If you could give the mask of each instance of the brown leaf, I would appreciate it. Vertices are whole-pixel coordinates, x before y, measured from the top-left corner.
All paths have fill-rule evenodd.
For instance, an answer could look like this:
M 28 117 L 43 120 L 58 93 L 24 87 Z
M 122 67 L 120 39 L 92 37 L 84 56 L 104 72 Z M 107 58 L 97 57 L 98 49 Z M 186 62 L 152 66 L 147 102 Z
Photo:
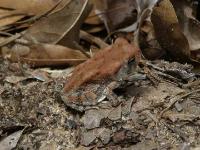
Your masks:
M 160 59 L 166 54 L 164 50 L 159 48 L 153 47 L 155 48 L 146 48 L 142 50 L 142 54 L 144 55 L 146 59 L 151 60 L 155 60 Z
M 141 27 L 140 32 L 139 38 L 140 46 L 142 50 L 142 54 L 146 57 L 145 58 L 152 60 L 154 60 L 162 58 L 166 53 L 166 51 L 160 47 L 160 46 L 155 36 L 155 31 L 154 31 L 152 23 L 149 21 L 144 21 Z
M 166 113 L 165 113 L 163 117 L 172 121 L 172 122 L 183 121 L 187 121 L 191 122 L 199 117 L 199 116 L 194 115 L 196 114 L 191 114 L 177 113 L 170 111 Z
M 91 44 L 95 44 L 101 48 L 104 48 L 108 46 L 108 44 L 104 42 L 104 41 L 99 38 L 87 33 L 87 32 L 81 30 L 80 33 L 80 38 L 85 40 L 91 43 Z
M 105 78 L 109 78 L 115 75 L 122 65 L 132 57 L 133 57 L 139 52 L 138 48 L 133 45 L 129 44 L 126 40 L 122 38 L 118 38 L 112 46 L 108 46 L 108 47 L 98 52 L 90 59 L 84 63 L 77 66 L 73 72 L 73 75 L 69 79 L 65 85 L 64 91 L 67 92 L 73 89 L 75 89 L 85 83 L 93 80 L 97 80 Z
M 25 16 L 21 14 L 15 14 L 14 11 L 8 10 L 0 9 L 0 28 L 5 27 L 3 26 L 9 25 L 16 22 L 17 21 L 23 18 Z
M 16 62 L 19 60 L 23 61 L 36 67 L 41 66 L 49 66 L 68 65 L 73 65 L 78 64 L 82 62 L 88 58 L 83 54 L 83 53 L 78 50 L 76 50 L 65 47 L 59 45 L 45 44 L 37 44 L 26 47 L 28 46 L 16 45 L 10 50 L 8 49 L 3 49 L 2 54 L 3 52 L 4 57 L 8 57 L 12 62 Z
M 187 23 L 187 27 L 186 25 L 183 31 L 185 34 L 188 40 L 190 46 L 190 50 L 192 51 L 199 50 L 200 48 L 200 22 L 198 20 L 190 18 L 187 19 L 189 19 Z
M 191 2 L 185 1 L 187 0 L 179 1 L 175 0 L 171 0 L 172 3 L 175 9 L 177 16 L 178 17 L 181 28 L 188 40 L 190 47 L 190 49 L 191 51 L 200 49 L 200 23 L 193 15 L 193 8 L 191 6 Z
M 188 61 L 190 58 L 190 53 L 189 44 L 187 39 L 181 30 L 176 14 L 175 10 L 174 10 L 173 6 L 169 0 L 161 0 L 154 8 L 151 17 L 152 23 L 153 23 L 157 39 L 162 48 L 166 49 L 170 56 L 174 58 L 175 60 L 183 62 Z
M 131 0 L 122 1 L 120 0 L 93 0 L 93 2 L 95 5 L 97 14 L 103 19 L 104 23 L 105 24 L 108 31 L 110 32 L 118 28 L 124 27 L 131 24 L 136 21 L 137 15 L 135 5 L 135 1 Z
M 17 0 L 1 0 L 0 3 L 0 7 L 4 8 L 8 8 L 16 10 L 19 12 L 21 12 L 34 15 L 40 15 L 40 14 L 44 13 L 50 9 L 60 1 L 61 0 L 25 0 L 21 1 Z M 65 2 L 70 0 L 63 0 L 62 5 L 60 5 L 60 6 L 57 10 L 64 6 Z
M 85 21 L 85 23 L 92 25 L 98 25 L 104 23 L 102 21 L 95 12 L 96 7 L 93 7 L 93 8 L 88 17 Z
M 79 41 L 79 31 L 80 27 L 85 19 L 89 13 L 90 9 L 90 4 L 89 6 L 88 0 L 71 0 L 67 3 L 65 3 L 65 6 L 60 10 L 45 17 L 38 21 L 29 28 L 23 37 L 29 41 L 33 41 L 34 40 L 40 43 L 58 44 L 73 48 L 76 48 L 74 43 L 72 42 L 77 41 L 75 42 Z
M 105 27 L 103 23 L 103 20 L 101 19 L 100 18 L 96 11 L 95 0 L 91 0 L 89 1 L 93 4 L 93 8 L 92 10 L 87 18 L 84 23 L 85 23 L 84 28 L 83 28 L 86 32 L 91 33 L 96 33 L 101 31 L 106 29 L 105 28 Z
M 4 30 L 9 28 L 12 26 L 6 26 L 8 25 L 12 25 L 15 23 L 21 19 L 28 16 L 32 16 L 37 15 L 35 16 L 40 16 L 44 14 L 49 11 L 51 11 L 48 13 L 52 13 L 55 12 L 64 7 L 65 3 L 71 0 L 42 0 L 44 1 L 38 0 L 26 0 L 22 1 L 12 0 L 1 0 L 0 3 L 0 24 L 1 30 Z M 21 24 L 17 24 L 17 27 L 21 26 L 19 25 Z M 16 28 L 16 24 L 15 24 L 15 28 Z M 60 3 L 59 4 L 59 5 L 56 4 Z M 54 8 L 53 10 L 51 9 Z

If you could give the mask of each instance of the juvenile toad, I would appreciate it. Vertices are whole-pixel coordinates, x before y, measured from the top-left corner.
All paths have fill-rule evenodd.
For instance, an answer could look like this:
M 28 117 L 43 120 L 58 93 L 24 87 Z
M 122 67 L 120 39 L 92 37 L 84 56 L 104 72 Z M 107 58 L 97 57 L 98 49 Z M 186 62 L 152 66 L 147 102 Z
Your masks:
M 135 45 L 129 44 L 126 40 L 122 38 L 118 38 L 113 45 L 109 46 L 95 54 L 92 58 L 76 67 L 71 77 L 67 81 L 64 88 L 63 101 L 69 106 L 76 109 L 76 106 L 79 106 L 79 110 L 81 110 L 81 106 L 90 106 L 95 105 L 107 97 L 110 101 L 112 99 L 118 101 L 115 94 L 111 94 L 113 89 L 117 88 L 121 84 L 118 79 L 127 76 L 126 69 L 128 69 L 127 64 L 130 59 L 134 57 L 139 59 L 139 49 L 134 46 Z

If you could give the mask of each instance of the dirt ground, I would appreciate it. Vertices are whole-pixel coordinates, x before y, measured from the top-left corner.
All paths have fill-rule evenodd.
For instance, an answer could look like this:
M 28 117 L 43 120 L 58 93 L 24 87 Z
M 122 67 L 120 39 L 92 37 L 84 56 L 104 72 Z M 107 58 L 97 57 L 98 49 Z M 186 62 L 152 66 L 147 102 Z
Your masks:
M 137 77 L 130 83 L 125 83 L 122 87 L 118 87 L 113 90 L 116 96 L 122 99 L 117 105 L 113 105 L 105 98 L 102 103 L 82 109 L 82 112 L 72 107 L 66 101 L 62 99 L 62 92 L 63 86 L 66 81 L 66 77 L 72 69 L 61 69 L 57 70 L 43 69 L 36 69 L 32 70 L 23 65 L 15 64 L 0 60 L 0 131 L 1 139 L 5 139 L 0 142 L 9 143 L 10 139 L 5 137 L 15 137 L 15 141 L 11 141 L 18 146 L 14 149 L 27 150 L 54 150 L 77 149 L 117 149 L 134 150 L 177 149 L 186 150 L 191 149 L 195 150 L 200 149 L 200 89 L 199 74 L 192 73 L 191 66 L 187 65 L 181 65 L 177 63 L 170 63 L 162 61 L 154 62 L 148 65 L 149 70 L 143 69 L 139 72 L 142 78 Z M 16 138 L 16 133 L 20 131 L 19 138 Z

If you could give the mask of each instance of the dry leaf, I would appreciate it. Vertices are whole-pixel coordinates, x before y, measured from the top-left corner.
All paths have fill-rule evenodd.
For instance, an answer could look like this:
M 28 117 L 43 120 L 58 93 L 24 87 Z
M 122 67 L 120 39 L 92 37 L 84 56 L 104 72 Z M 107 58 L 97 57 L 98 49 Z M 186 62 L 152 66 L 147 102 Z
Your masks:
M 102 21 L 95 12 L 95 8 L 96 9 L 94 6 L 88 17 L 85 21 L 85 23 L 92 25 L 98 25 L 104 23 Z
M 95 44 L 101 48 L 104 48 L 108 46 L 108 44 L 104 42 L 104 41 L 99 38 L 87 33 L 88 32 L 82 31 L 80 31 L 80 38 L 85 40 L 91 43 L 91 44 Z
M 128 0 L 125 2 L 119 1 L 117 2 L 113 0 L 113 1 L 109 2 L 111 3 L 107 5 L 111 5 L 111 11 L 112 13 L 112 8 L 114 12 L 113 14 L 111 13 L 110 19 L 113 20 L 114 23 L 117 28 L 120 28 L 120 31 L 131 32 L 135 31 L 138 28 L 140 28 L 140 24 L 142 24 L 144 20 L 146 20 L 150 15 L 152 7 L 156 4 L 157 0 L 136 0 L 134 1 Z M 111 2 L 116 3 L 113 7 Z M 115 9 L 117 9 L 117 13 L 116 14 Z M 133 19 L 129 19 L 130 16 Z M 109 22 L 111 20 L 108 20 L 108 21 Z M 121 4 L 122 2 L 123 4 L 123 5 Z
M 0 146 L 2 150 L 8 150 L 15 149 L 19 140 L 20 140 L 20 138 L 22 135 L 24 131 L 24 129 L 21 130 L 17 131 L 16 131 L 4 138 L 2 138 L 0 142 Z
M 9 25 L 16 22 L 17 21 L 23 18 L 25 16 L 21 14 L 15 14 L 12 10 L 8 10 L 0 9 L 0 29 L 5 26 L 8 25 Z
M 149 21 L 144 21 L 144 22 L 141 27 L 140 30 L 139 43 L 140 41 L 140 47 L 145 58 L 152 60 L 160 59 L 161 58 L 166 54 L 165 50 L 161 48 L 155 36 L 155 31 L 154 31 L 152 23 Z
M 71 1 L 69 0 L 57 0 L 53 2 L 49 0 L 39 1 L 38 0 L 34 1 L 26 0 L 21 3 L 21 2 L 16 2 L 15 4 L 15 0 L 11 0 L 5 1 L 4 0 L 0 2 L 0 30 L 4 32 L 3 33 L 7 32 L 9 33 L 13 33 L 17 32 L 22 31 L 41 18 L 50 14 L 58 11 L 63 8 L 65 3 Z M 16 9 L 15 7 L 16 5 Z
M 10 50 L 5 48 L 2 50 L 3 56 L 8 58 L 9 59 L 13 62 L 16 62 L 20 60 L 29 64 L 36 67 L 41 66 L 49 66 L 68 65 L 76 65 L 82 62 L 88 58 L 83 54 L 83 53 L 78 50 L 71 49 L 63 46 L 58 45 L 46 44 L 37 44 L 29 46 L 29 47 L 17 44 Z
M 0 7 L 3 8 L 7 8 L 17 10 L 17 12 L 21 12 L 34 15 L 39 15 L 44 13 L 50 9 L 60 1 L 61 0 L 25 0 L 21 1 L 17 0 L 1 0 L 0 3 Z M 57 10 L 64 6 L 65 3 L 71 0 L 63 0 L 62 4 Z
M 94 5 L 95 4 L 96 9 L 95 13 L 100 15 L 98 16 L 103 20 L 106 27 L 109 32 L 111 32 L 115 30 L 129 25 L 136 21 L 137 17 L 137 14 L 135 6 L 135 1 L 131 0 L 122 1 L 120 0 L 93 0 Z
M 140 31 L 142 26 L 145 21 L 149 20 L 150 16 L 150 15 L 152 11 L 153 6 L 156 4 L 157 0 L 136 0 L 135 3 L 135 7 L 137 11 L 137 18 L 136 22 L 134 22 L 129 26 L 121 29 L 118 31 L 127 32 L 133 32 L 134 34 L 132 41 L 134 41 L 135 44 L 136 42 L 139 48 L 141 42 L 140 41 Z
M 191 122 L 199 117 L 200 116 L 194 115 L 196 114 L 191 114 L 177 113 L 170 111 L 166 113 L 165 113 L 163 117 L 172 121 L 173 123 L 179 121 L 179 122 L 183 121 L 187 121 Z
M 71 1 L 69 0 L 62 0 L 60 3 L 60 0 L 26 0 L 22 1 L 12 0 L 1 0 L 0 3 L 0 30 L 4 30 L 9 28 L 21 19 L 28 16 L 32 16 L 36 15 L 39 16 L 44 14 L 56 6 L 55 9 L 53 9 L 51 13 L 55 12 L 62 8 L 66 2 Z M 20 26 L 20 24 L 17 24 L 17 26 Z M 59 6 L 56 5 L 59 3 Z M 15 24 L 15 28 L 16 28 L 16 24 Z M 11 25 L 11 26 L 10 26 L 7 25 Z
M 108 46 L 108 47 L 98 52 L 90 59 L 84 63 L 77 66 L 73 72 L 73 75 L 69 79 L 65 85 L 64 91 L 67 92 L 73 89 L 77 88 L 81 85 L 85 83 L 93 80 L 97 80 L 111 77 L 119 70 L 121 66 L 131 58 L 138 55 L 136 54 L 139 53 L 139 49 L 133 45 L 129 44 L 126 40 L 122 38 L 118 38 L 112 46 Z
M 90 4 L 89 6 L 88 0 L 70 0 L 64 7 L 64 8 L 56 12 L 51 14 L 47 17 L 41 19 L 31 26 L 27 31 L 23 37 L 29 41 L 36 41 L 40 43 L 45 43 L 54 44 L 58 43 L 58 44 L 73 48 L 75 47 L 76 48 L 73 42 L 76 41 L 76 43 L 79 39 L 79 30 L 81 25 L 89 13 L 90 9 Z
M 82 29 L 84 29 L 86 32 L 91 33 L 95 33 L 99 32 L 106 29 L 105 28 L 105 27 L 102 20 L 100 18 L 98 14 L 97 15 L 95 11 L 96 9 L 96 8 L 94 4 L 93 0 L 91 0 L 89 1 L 93 4 L 93 8 L 92 10 L 87 18 L 84 23 L 85 23 L 85 24 Z
M 193 8 L 191 6 L 191 2 L 185 1 L 187 0 L 179 1 L 175 0 L 171 0 L 172 3 L 175 9 L 177 16 L 178 17 L 181 28 L 188 40 L 190 47 L 190 49 L 191 51 L 200 49 L 200 23 L 193 15 Z
M 157 39 L 162 48 L 166 49 L 170 56 L 179 61 L 184 62 L 189 60 L 190 58 L 190 53 L 189 44 L 187 39 L 182 32 L 180 27 L 179 24 L 178 19 L 176 15 L 176 13 L 173 7 L 173 6 L 169 0 L 161 0 L 154 8 L 151 17 L 152 23 L 153 23 Z
M 192 51 L 199 50 L 200 48 L 200 23 L 199 21 L 195 19 L 189 18 L 189 19 L 187 23 L 187 27 L 186 25 L 183 31 L 185 34 L 188 40 L 190 46 L 190 50 Z

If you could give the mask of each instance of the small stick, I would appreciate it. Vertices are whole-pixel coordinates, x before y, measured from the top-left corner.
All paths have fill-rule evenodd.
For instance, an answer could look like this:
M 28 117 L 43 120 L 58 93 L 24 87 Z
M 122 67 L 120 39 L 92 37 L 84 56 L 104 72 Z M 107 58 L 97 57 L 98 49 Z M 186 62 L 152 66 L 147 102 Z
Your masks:
M 191 95 L 192 94 L 200 92 L 200 89 L 196 89 L 198 90 L 192 91 L 190 92 L 180 96 L 176 97 L 174 97 L 168 107 L 166 108 L 160 113 L 159 118 L 162 118 L 163 114 L 167 111 L 177 102 L 181 99 L 185 98 Z
M 81 46 L 75 41 L 72 42 L 75 44 L 75 45 L 86 57 L 91 58 L 91 56 L 81 47 L 83 46 Z
M 109 45 L 99 38 L 96 37 L 82 30 L 80 32 L 80 38 L 81 38 L 89 42 L 97 44 L 99 47 L 103 49 L 104 48 L 109 46 Z
M 18 34 L 14 35 L 6 39 L 2 42 L 0 43 L 0 47 L 4 46 L 14 41 L 22 36 L 22 34 Z

